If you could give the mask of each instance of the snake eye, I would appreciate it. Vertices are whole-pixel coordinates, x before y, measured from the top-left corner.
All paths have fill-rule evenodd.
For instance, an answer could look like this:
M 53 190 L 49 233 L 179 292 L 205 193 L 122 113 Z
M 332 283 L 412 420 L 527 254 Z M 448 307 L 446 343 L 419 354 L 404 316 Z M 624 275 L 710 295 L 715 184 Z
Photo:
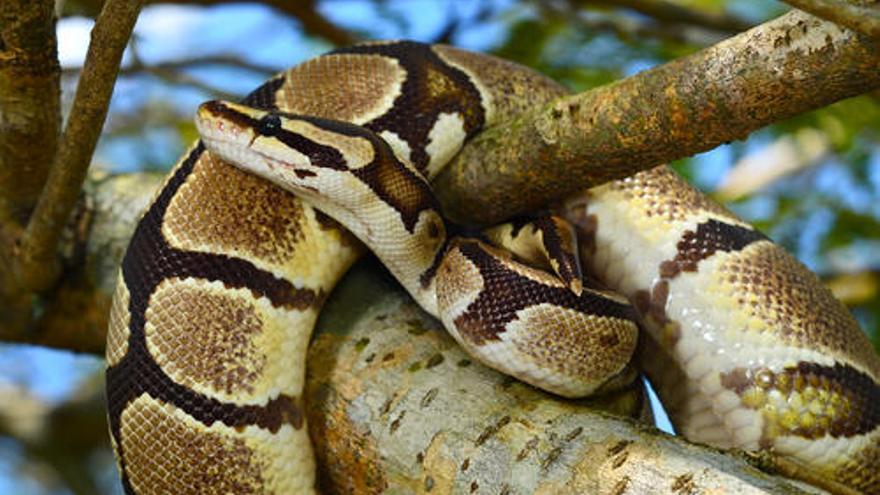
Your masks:
M 281 122 L 279 116 L 275 114 L 267 114 L 258 121 L 257 124 L 256 129 L 259 134 L 267 136 L 274 136 L 281 127 Z

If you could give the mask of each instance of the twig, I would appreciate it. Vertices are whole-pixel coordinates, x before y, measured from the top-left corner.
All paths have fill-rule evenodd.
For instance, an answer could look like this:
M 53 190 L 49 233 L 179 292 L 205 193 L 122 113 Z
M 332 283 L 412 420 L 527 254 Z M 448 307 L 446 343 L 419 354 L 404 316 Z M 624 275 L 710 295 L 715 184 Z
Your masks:
M 96 144 L 101 132 L 122 56 L 144 0 L 107 0 L 94 26 L 85 65 L 59 149 L 52 166 L 45 186 L 23 236 L 18 254 L 18 275 L 23 288 L 36 291 L 44 290 L 53 283 L 57 275 L 56 249 L 61 232 L 78 196 Z
M 795 11 L 699 52 L 589 92 L 558 99 L 551 104 L 481 134 L 463 150 L 435 181 L 435 188 L 448 214 L 461 221 L 491 223 L 521 212 L 532 211 L 592 185 L 627 176 L 659 164 L 711 149 L 722 143 L 742 138 L 766 125 L 833 102 L 880 88 L 880 48 L 871 40 L 800 11 Z
M 700 48 L 719 42 L 725 37 L 725 33 L 699 26 L 683 26 L 679 24 L 662 23 L 655 20 L 638 20 L 614 14 L 604 15 L 600 17 L 594 16 L 595 12 L 587 12 L 582 9 L 578 9 L 570 5 L 560 6 L 554 2 L 545 0 L 539 4 L 544 13 L 572 23 L 573 27 L 588 32 L 607 32 L 613 34 L 623 42 L 642 41 L 646 38 L 653 38 L 678 43 L 690 44 Z
M 618 7 L 630 9 L 660 21 L 678 24 L 689 24 L 732 34 L 749 29 L 752 25 L 745 21 L 734 16 L 723 14 L 715 14 L 700 10 L 683 6 L 666 0 L 572 0 L 573 4 L 584 6 L 590 4 L 602 5 L 610 7 Z
M 355 42 L 359 39 L 352 34 L 336 25 L 316 10 L 316 0 L 258 0 L 258 3 L 272 7 L 282 13 L 295 18 L 301 23 L 304 31 L 309 34 L 323 39 L 335 45 L 347 45 Z M 148 3 L 170 3 L 200 5 L 212 5 L 232 3 L 239 3 L 240 0 L 172 0 L 149 0 Z M 75 4 L 87 12 L 96 10 L 102 0 L 81 0 Z
M 783 0 L 788 4 L 822 18 L 849 28 L 876 39 L 880 41 L 880 7 L 875 1 L 867 5 L 858 5 L 851 1 L 845 0 Z
M 155 67 L 150 67 L 145 70 L 145 72 L 153 75 L 171 84 L 189 86 L 208 94 L 211 98 L 235 101 L 241 98 L 241 95 L 232 94 L 202 81 L 196 78 L 174 70 Z
M 195 57 L 176 60 L 165 61 L 152 64 L 148 64 L 138 60 L 134 63 L 128 64 L 120 68 L 119 75 L 124 76 L 136 75 L 145 72 L 151 72 L 169 70 L 175 70 L 210 65 L 224 65 L 234 67 L 269 76 L 280 71 L 282 69 L 252 62 L 239 57 L 228 55 L 208 55 L 210 56 Z M 82 67 L 63 68 L 62 75 L 67 76 L 77 75 L 83 71 Z

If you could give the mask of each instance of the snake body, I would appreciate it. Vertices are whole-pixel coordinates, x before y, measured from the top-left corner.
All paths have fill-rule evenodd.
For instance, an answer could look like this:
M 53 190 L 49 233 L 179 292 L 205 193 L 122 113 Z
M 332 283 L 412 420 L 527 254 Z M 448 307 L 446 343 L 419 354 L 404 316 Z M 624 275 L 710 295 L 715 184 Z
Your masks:
M 636 343 L 630 308 L 619 296 L 574 284 L 564 248 L 565 227 L 508 225 L 474 238 L 449 238 L 427 182 L 478 131 L 564 93 L 557 84 L 525 68 L 495 58 L 442 46 L 383 41 L 335 51 L 293 68 L 264 84 L 239 104 L 213 102 L 202 106 L 198 122 L 203 138 L 174 169 L 137 226 L 123 262 L 112 310 L 107 349 L 107 390 L 111 434 L 126 493 L 308 493 L 314 491 L 315 467 L 302 410 L 305 351 L 321 301 L 363 249 L 348 230 L 368 244 L 426 310 L 436 315 L 467 350 L 490 365 L 553 392 L 576 397 L 615 385 Z M 560 210 L 578 229 L 582 262 L 596 278 L 631 301 L 645 330 L 638 361 L 655 383 L 677 429 L 692 441 L 771 452 L 847 487 L 869 493 L 880 493 L 880 363 L 853 319 L 811 273 L 759 233 L 698 193 L 664 166 L 587 191 Z M 518 261 L 541 258 L 559 277 L 525 266 Z M 297 194 L 292 195 L 229 164 L 251 171 Z M 489 239 L 513 251 L 515 257 L 483 243 Z

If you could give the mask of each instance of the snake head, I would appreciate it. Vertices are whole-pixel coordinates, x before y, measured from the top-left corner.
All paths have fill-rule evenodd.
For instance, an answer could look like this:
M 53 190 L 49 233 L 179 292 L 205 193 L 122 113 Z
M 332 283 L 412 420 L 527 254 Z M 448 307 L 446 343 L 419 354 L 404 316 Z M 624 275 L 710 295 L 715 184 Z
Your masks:
M 209 101 L 199 107 L 195 122 L 206 148 L 214 155 L 236 167 L 259 176 L 306 199 L 356 232 L 357 223 L 366 228 L 366 221 L 357 213 L 375 197 L 375 185 L 383 186 L 389 183 L 387 176 L 369 183 L 378 174 L 370 172 L 381 167 L 380 175 L 387 175 L 386 170 L 395 173 L 409 168 L 397 160 L 387 143 L 366 128 L 345 122 L 268 110 L 222 101 Z M 419 175 L 414 182 L 425 182 Z
M 419 272 L 415 275 L 406 275 L 409 280 L 418 280 L 418 275 L 430 268 L 445 243 L 445 225 L 438 205 L 425 178 L 405 159 L 398 158 L 388 143 L 367 128 L 346 122 L 297 115 L 271 110 L 264 110 L 227 102 L 211 101 L 201 105 L 197 113 L 196 124 L 206 148 L 214 155 L 242 170 L 258 175 L 283 188 L 295 193 L 344 225 L 390 265 L 401 264 L 399 255 L 390 251 L 408 252 L 407 267 L 398 267 L 400 272 Z M 425 289 L 414 281 L 410 290 L 418 297 Z
M 377 138 L 364 128 L 344 122 L 296 115 L 272 110 L 266 110 L 223 101 L 210 101 L 199 106 L 195 123 L 205 145 L 213 154 L 239 168 L 263 177 L 281 187 L 308 196 L 313 196 L 317 189 L 325 200 L 332 190 L 322 186 L 322 182 L 340 183 L 354 169 L 364 166 L 374 159 Z

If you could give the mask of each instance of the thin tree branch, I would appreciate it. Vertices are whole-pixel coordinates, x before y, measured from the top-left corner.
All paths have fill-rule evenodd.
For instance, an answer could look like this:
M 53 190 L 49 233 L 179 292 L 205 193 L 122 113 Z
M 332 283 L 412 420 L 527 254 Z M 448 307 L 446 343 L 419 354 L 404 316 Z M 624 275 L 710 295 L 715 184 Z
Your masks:
M 783 0 L 788 4 L 822 18 L 857 31 L 880 41 L 880 6 L 874 1 L 866 2 L 862 5 L 846 0 Z
M 173 69 L 168 69 L 157 67 L 145 68 L 145 72 L 155 76 L 169 84 L 184 86 L 189 86 L 210 95 L 211 98 L 235 101 L 239 99 L 242 95 L 233 94 L 206 83 L 197 78 Z
M 591 4 L 612 7 L 626 8 L 663 22 L 678 24 L 689 24 L 713 30 L 734 34 L 748 29 L 752 27 L 750 23 L 728 14 L 717 14 L 684 6 L 667 0 L 570 0 L 573 5 L 587 6 Z
M 257 2 L 271 7 L 282 13 L 295 18 L 300 22 L 304 31 L 308 34 L 325 40 L 335 45 L 347 45 L 355 42 L 359 39 L 354 35 L 336 25 L 317 10 L 317 2 L 313 0 L 257 0 Z M 148 0 L 149 4 L 168 3 L 199 5 L 205 6 L 232 3 L 240 3 L 240 0 Z M 102 0 L 77 0 L 78 13 L 90 14 L 98 10 Z
M 545 15 L 565 20 L 572 24 L 573 28 L 589 32 L 607 32 L 614 35 L 624 42 L 641 42 L 648 38 L 652 38 L 679 43 L 683 43 L 703 47 L 719 42 L 727 37 L 725 32 L 710 29 L 700 26 L 684 26 L 680 24 L 672 24 L 651 19 L 645 20 L 637 19 L 613 13 L 596 17 L 595 12 L 589 12 L 571 5 L 565 5 L 561 6 L 551 0 L 545 0 L 538 3 Z
M 280 69 L 251 62 L 242 58 L 229 55 L 217 55 L 190 58 L 178 60 L 166 61 L 153 64 L 147 64 L 135 57 L 134 61 L 120 69 L 119 76 L 131 76 L 145 74 L 154 76 L 170 84 L 194 87 L 218 99 L 237 100 L 241 95 L 232 94 L 202 81 L 197 78 L 181 72 L 182 69 L 208 65 L 225 65 L 258 73 L 268 77 L 279 72 Z M 66 76 L 79 74 L 83 68 L 65 68 L 62 73 Z
M 149 73 L 159 70 L 177 70 L 210 65 L 223 65 L 237 68 L 269 76 L 281 71 L 282 69 L 252 62 L 243 58 L 231 55 L 209 55 L 175 60 L 171 60 L 148 64 L 139 59 L 120 68 L 119 75 L 124 76 L 138 75 L 145 72 Z M 62 76 L 72 76 L 81 74 L 83 67 L 69 67 L 62 70 Z
M 56 256 L 59 237 L 78 196 L 96 144 L 103 126 L 122 56 L 143 3 L 143 0 L 107 0 L 93 28 L 85 67 L 80 79 L 68 122 L 46 184 L 21 241 L 17 271 L 24 288 L 37 291 L 44 290 L 55 281 L 58 266 Z
M 722 143 L 744 138 L 750 133 L 771 123 L 880 87 L 880 49 L 873 40 L 799 11 L 795 11 L 709 48 L 623 80 L 577 95 L 564 97 L 505 124 L 483 132 L 462 151 L 435 181 L 435 188 L 447 214 L 462 222 L 493 223 L 517 213 L 538 209 L 587 187 L 627 176 L 662 163 L 711 149 Z

